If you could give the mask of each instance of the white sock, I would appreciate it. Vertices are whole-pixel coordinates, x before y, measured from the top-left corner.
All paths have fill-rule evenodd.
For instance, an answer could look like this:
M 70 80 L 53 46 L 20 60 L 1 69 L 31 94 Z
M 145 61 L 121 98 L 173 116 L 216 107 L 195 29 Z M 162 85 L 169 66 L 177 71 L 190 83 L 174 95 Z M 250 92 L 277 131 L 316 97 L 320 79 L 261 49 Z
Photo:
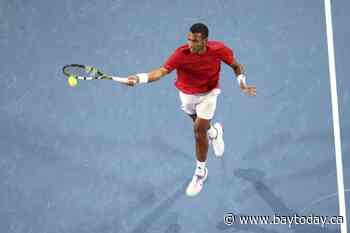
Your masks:
M 202 175 L 204 175 L 204 170 L 206 166 L 206 160 L 205 162 L 201 162 L 197 160 L 196 163 L 197 164 L 195 174 Z
M 207 132 L 208 136 L 211 138 L 216 138 L 218 133 L 216 129 L 211 125 L 211 126 Z

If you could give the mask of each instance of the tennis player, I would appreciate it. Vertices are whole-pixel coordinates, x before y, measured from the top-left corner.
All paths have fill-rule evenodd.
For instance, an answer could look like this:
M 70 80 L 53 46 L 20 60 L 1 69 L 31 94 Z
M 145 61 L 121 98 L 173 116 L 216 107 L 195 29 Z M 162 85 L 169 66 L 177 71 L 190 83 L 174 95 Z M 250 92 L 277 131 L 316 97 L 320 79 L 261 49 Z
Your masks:
M 181 46 L 175 50 L 162 67 L 151 71 L 147 73 L 141 73 L 129 76 L 127 85 L 131 86 L 157 81 L 171 72 L 176 69 L 177 73 L 177 77 L 175 85 L 179 91 L 179 95 L 182 105 L 182 110 L 192 118 L 195 142 L 196 160 L 196 168 L 192 179 L 187 188 L 186 193 L 189 196 L 195 196 L 202 190 L 204 182 L 207 178 L 208 172 L 206 165 L 208 149 L 208 144 L 211 143 L 216 157 L 222 157 L 224 153 L 223 129 L 222 124 L 218 122 L 211 124 L 216 108 L 217 98 L 220 93 L 219 82 L 220 66 L 222 61 L 232 68 L 237 78 L 240 89 L 246 94 L 250 96 L 256 95 L 256 85 L 246 85 L 246 79 L 242 65 L 238 63 L 233 54 L 233 51 L 223 43 L 218 41 L 209 41 L 208 38 L 209 31 L 207 25 L 200 23 L 192 24 L 187 36 L 187 44 Z

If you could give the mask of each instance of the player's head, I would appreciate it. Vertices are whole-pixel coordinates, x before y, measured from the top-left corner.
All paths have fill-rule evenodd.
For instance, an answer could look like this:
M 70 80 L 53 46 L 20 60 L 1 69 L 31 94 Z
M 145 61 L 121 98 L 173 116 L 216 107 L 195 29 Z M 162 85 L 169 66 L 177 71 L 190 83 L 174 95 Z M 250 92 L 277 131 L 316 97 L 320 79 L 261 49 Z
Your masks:
M 205 24 L 201 23 L 196 23 L 191 26 L 188 34 L 187 41 L 188 44 L 191 52 L 194 53 L 199 53 L 205 50 L 207 44 L 209 31 L 207 26 Z

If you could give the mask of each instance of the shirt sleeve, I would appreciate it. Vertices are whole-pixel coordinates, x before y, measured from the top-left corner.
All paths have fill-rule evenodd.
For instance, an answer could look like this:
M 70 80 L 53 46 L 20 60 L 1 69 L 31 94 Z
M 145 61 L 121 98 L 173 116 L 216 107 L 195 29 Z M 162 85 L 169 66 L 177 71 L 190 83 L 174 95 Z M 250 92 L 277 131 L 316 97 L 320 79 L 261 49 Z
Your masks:
M 166 61 L 163 66 L 165 68 L 169 71 L 169 73 L 171 72 L 178 67 L 179 63 L 179 55 L 177 49 Z
M 228 47 L 224 45 L 222 49 L 220 49 L 220 59 L 228 65 L 230 65 L 236 62 L 235 61 L 234 55 L 232 49 L 231 49 Z

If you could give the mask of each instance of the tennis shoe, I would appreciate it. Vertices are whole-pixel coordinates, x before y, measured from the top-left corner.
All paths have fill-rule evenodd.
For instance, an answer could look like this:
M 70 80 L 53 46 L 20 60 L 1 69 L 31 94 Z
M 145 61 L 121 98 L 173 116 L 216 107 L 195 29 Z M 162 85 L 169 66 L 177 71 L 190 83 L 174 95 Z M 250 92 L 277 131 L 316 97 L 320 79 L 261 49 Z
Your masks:
M 203 169 L 197 168 L 193 177 L 186 190 L 186 195 L 190 197 L 193 197 L 200 193 L 207 178 L 208 174 L 208 170 L 206 167 Z
M 224 147 L 225 147 L 224 143 L 223 134 L 223 127 L 220 123 L 216 123 L 213 126 L 215 130 L 216 129 L 217 132 L 216 137 L 209 137 L 210 140 L 213 147 L 214 152 L 216 156 L 217 157 L 219 158 L 223 156 L 224 152 Z

